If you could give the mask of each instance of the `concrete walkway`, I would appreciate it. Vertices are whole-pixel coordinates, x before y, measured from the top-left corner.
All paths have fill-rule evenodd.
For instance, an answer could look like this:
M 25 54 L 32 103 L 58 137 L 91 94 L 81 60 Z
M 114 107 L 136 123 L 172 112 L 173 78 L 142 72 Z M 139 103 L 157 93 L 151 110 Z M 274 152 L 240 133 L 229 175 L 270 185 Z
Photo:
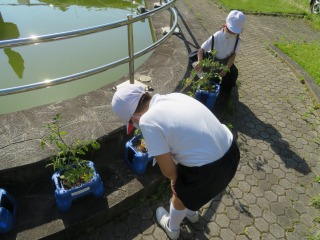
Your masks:
M 311 204 L 311 198 L 320 193 L 319 184 L 313 181 L 314 176 L 320 174 L 320 150 L 319 145 L 320 137 L 319 112 L 313 109 L 312 95 L 307 86 L 302 84 L 289 66 L 268 49 L 268 45 L 278 40 L 306 42 L 320 40 L 320 33 L 312 31 L 301 19 L 293 19 L 281 17 L 248 15 L 242 38 L 242 48 L 237 57 L 236 63 L 240 71 L 238 92 L 234 94 L 235 106 L 235 114 L 225 121 L 232 123 L 234 133 L 241 150 L 241 162 L 235 178 L 225 192 L 218 196 L 200 210 L 201 216 L 199 223 L 191 224 L 187 220 L 182 223 L 181 239 L 284 239 L 297 240 L 306 239 L 320 229 L 313 220 L 320 214 Z M 81 239 L 167 239 L 166 233 L 156 224 L 155 211 L 158 206 L 164 206 L 168 209 L 169 195 L 165 195 L 161 202 L 148 201 L 133 209 L 121 217 L 86 235 Z M 180 22 L 182 33 L 171 38 L 184 38 L 188 51 L 193 50 L 224 23 L 227 13 L 209 0 L 179 0 L 176 5 L 181 17 Z

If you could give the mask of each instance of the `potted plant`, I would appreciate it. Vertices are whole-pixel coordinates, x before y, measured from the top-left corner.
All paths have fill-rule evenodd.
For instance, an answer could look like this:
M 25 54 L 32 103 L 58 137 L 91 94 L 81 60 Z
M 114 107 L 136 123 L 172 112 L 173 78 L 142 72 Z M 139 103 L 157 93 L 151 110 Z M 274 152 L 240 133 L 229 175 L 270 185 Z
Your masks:
M 55 198 L 57 206 L 61 211 L 68 211 L 71 207 L 72 201 L 80 197 L 91 193 L 97 197 L 101 197 L 104 193 L 104 189 L 103 184 L 99 175 L 96 171 L 93 162 L 85 159 L 90 149 L 96 150 L 100 148 L 100 146 L 98 142 L 94 140 L 78 140 L 73 144 L 69 144 L 65 141 L 64 137 L 68 132 L 61 130 L 60 123 L 62 118 L 60 114 L 58 114 L 53 118 L 53 122 L 46 125 L 50 132 L 50 134 L 42 138 L 40 146 L 43 148 L 47 146 L 47 144 L 55 146 L 58 150 L 57 154 L 53 155 L 51 158 L 51 162 L 46 166 L 52 166 L 54 171 L 52 176 L 52 180 L 55 190 Z
M 140 175 L 144 173 L 145 173 L 148 164 L 152 159 L 153 161 L 153 157 L 149 157 L 148 154 L 145 142 L 143 137 L 141 131 L 136 129 L 135 133 L 133 138 L 126 143 L 125 150 L 125 156 L 124 158 L 126 163 L 128 164 L 135 174 L 139 174 Z
M 197 72 L 194 68 L 191 72 L 190 77 L 181 81 L 182 85 L 190 88 L 188 95 L 192 96 L 201 102 L 205 105 L 212 111 L 219 93 L 220 89 L 221 76 L 219 74 L 222 70 L 229 71 L 228 67 L 218 61 L 213 60 L 216 54 L 216 50 L 212 50 L 211 55 L 209 55 L 213 57 L 206 58 L 200 61 L 200 65 L 203 70 L 201 73 Z

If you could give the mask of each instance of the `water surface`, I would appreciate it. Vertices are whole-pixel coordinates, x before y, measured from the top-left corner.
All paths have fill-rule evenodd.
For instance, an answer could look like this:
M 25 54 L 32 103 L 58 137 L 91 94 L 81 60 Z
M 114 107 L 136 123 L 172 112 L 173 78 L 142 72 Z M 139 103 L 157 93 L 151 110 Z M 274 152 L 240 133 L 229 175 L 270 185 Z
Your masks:
M 53 79 L 77 73 L 101 66 L 128 56 L 127 26 L 119 28 L 71 39 L 12 48 L 0 49 L 0 89 L 30 84 L 48 79 Z M 128 14 L 135 14 L 137 7 L 144 4 L 142 0 L 134 1 L 108 0 L 61 0 L 57 1 L 41 0 L 0 0 L 0 40 L 12 39 L 63 32 L 95 26 L 126 19 Z M 63 100 L 77 96 L 99 88 L 118 79 L 128 73 L 128 65 L 126 64 L 114 69 L 70 83 L 30 92 L 0 97 L 0 114 L 16 111 L 36 106 Z M 145 48 L 153 42 L 149 21 L 136 22 L 133 27 L 134 33 L 134 48 L 136 52 Z M 142 64 L 148 55 L 135 60 L 135 68 Z

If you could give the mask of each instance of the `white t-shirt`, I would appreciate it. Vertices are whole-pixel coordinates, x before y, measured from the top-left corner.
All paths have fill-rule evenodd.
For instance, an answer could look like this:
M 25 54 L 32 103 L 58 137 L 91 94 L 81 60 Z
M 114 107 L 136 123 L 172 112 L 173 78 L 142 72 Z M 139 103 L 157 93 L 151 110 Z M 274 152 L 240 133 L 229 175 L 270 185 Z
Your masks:
M 228 38 L 227 39 L 223 31 L 224 30 L 221 30 L 214 33 L 214 47 L 217 51 L 216 57 L 219 59 L 223 59 L 229 56 L 233 51 L 235 45 L 236 39 L 236 34 L 232 35 L 232 37 Z M 207 52 L 210 52 L 211 50 L 212 36 L 210 36 L 201 46 L 201 48 Z M 235 52 L 235 53 L 239 52 L 240 48 L 240 40 L 239 38 L 237 45 Z
M 170 152 L 175 160 L 186 166 L 201 166 L 219 159 L 226 153 L 232 144 L 233 136 L 229 129 L 224 125 L 220 123 L 218 119 L 214 116 L 208 108 L 198 101 L 193 98 L 181 93 L 173 93 L 166 95 L 161 95 L 157 94 L 152 97 L 148 110 L 140 119 L 140 127 L 146 143 L 148 151 L 150 157 L 164 154 Z

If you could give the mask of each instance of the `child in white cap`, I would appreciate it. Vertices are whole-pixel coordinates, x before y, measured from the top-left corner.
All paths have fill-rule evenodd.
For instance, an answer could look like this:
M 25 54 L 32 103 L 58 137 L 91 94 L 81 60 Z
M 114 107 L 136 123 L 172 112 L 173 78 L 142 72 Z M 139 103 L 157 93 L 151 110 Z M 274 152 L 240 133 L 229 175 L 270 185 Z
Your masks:
M 198 62 L 195 62 L 194 67 L 197 71 L 201 72 L 202 70 L 199 63 L 203 58 L 203 54 L 206 52 L 211 52 L 214 48 L 217 52 L 215 60 L 227 66 L 231 70 L 228 72 L 222 70 L 219 74 L 222 78 L 220 93 L 217 100 L 216 106 L 214 110 L 215 113 L 220 114 L 226 106 L 230 96 L 232 88 L 234 87 L 238 76 L 238 70 L 234 63 L 236 55 L 239 52 L 241 40 L 239 38 L 239 34 L 242 32 L 245 21 L 245 16 L 241 11 L 233 10 L 227 15 L 226 22 L 220 30 L 216 32 L 205 41 L 201 46 L 197 54 L 198 58 Z M 212 39 L 214 40 L 212 43 Z
M 169 212 L 161 206 L 156 211 L 157 221 L 171 239 L 177 239 L 180 234 L 180 224 L 185 217 L 194 224 L 199 218 L 197 210 L 225 189 L 234 176 L 239 162 L 240 156 L 239 150 L 229 129 L 214 116 L 206 106 L 193 98 L 181 93 L 173 93 L 165 95 L 156 94 L 152 96 L 140 86 L 132 84 L 125 84 L 120 87 L 114 95 L 112 102 L 112 109 L 125 124 L 132 124 L 141 129 L 148 151 L 149 156 L 155 158 L 163 175 L 171 180 L 172 198 Z M 177 166 L 173 159 L 177 161 Z

